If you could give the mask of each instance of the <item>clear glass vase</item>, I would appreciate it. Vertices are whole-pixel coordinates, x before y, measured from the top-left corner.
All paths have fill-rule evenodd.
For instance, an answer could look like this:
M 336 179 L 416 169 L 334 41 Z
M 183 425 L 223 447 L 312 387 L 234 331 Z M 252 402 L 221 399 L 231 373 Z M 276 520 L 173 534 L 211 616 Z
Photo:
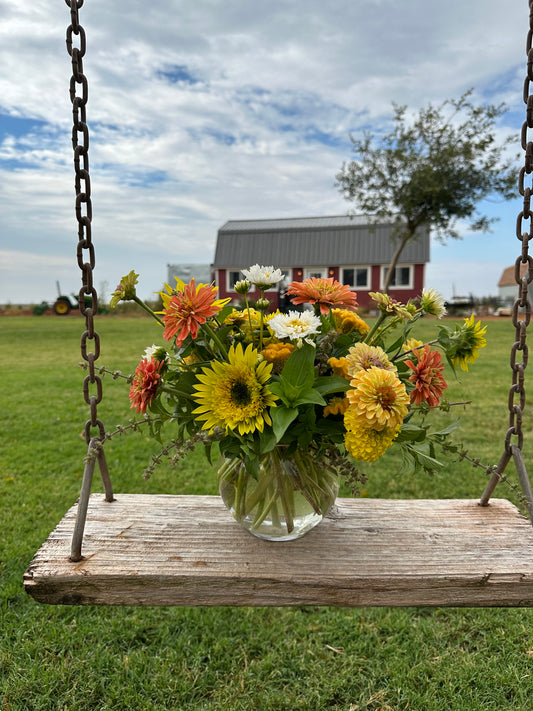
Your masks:
M 338 472 L 325 457 L 317 459 L 312 451 L 296 451 L 287 456 L 285 447 L 278 447 L 261 458 L 257 479 L 248 472 L 243 461 L 236 458 L 223 460 L 218 470 L 219 490 L 223 501 L 233 516 L 244 528 L 257 537 L 274 541 L 286 541 L 298 538 L 316 526 L 332 506 L 337 496 L 339 488 Z

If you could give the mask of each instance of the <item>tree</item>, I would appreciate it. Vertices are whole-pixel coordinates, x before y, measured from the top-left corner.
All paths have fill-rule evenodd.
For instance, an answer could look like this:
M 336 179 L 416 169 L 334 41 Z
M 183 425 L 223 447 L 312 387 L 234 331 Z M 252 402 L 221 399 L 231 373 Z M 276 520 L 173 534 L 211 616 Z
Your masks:
M 471 220 L 470 230 L 486 232 L 494 220 L 478 212 L 478 204 L 487 197 L 497 195 L 506 200 L 515 197 L 517 177 L 516 156 L 509 157 L 508 145 L 517 139 L 513 136 L 497 141 L 497 119 L 507 111 L 506 105 L 475 105 L 470 101 L 471 89 L 456 100 L 447 100 L 438 106 L 429 105 L 419 111 L 414 119 L 408 120 L 407 107 L 394 104 L 393 129 L 384 136 L 365 132 L 361 140 L 350 136 L 356 159 L 343 163 L 341 170 L 336 176 L 336 185 L 347 200 L 354 202 L 358 210 L 379 220 L 384 218 L 393 222 L 396 247 L 388 269 L 384 290 L 388 290 L 399 257 L 405 246 L 418 237 L 420 227 L 426 225 L 441 242 L 460 236 L 456 228 L 458 220 Z

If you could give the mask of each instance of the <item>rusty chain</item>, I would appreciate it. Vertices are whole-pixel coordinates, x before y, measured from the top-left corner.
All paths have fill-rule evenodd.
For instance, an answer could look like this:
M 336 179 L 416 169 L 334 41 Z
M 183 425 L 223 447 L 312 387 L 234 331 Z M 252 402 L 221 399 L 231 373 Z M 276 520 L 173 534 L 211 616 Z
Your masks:
M 82 334 L 80 346 L 82 359 L 87 363 L 88 374 L 83 382 L 83 398 L 90 408 L 91 415 L 85 424 L 85 438 L 88 450 L 72 539 L 70 558 L 74 562 L 82 559 L 81 549 L 94 468 L 98 464 L 104 485 L 106 501 L 113 501 L 113 491 L 103 448 L 105 437 L 104 423 L 98 418 L 98 406 L 102 399 L 102 380 L 95 370 L 95 363 L 100 355 L 100 337 L 94 328 L 94 317 L 98 310 L 98 295 L 93 283 L 93 272 L 95 261 L 91 230 L 93 213 L 91 198 L 91 181 L 89 175 L 89 129 L 87 125 L 86 109 L 89 92 L 87 78 L 83 72 L 83 59 L 86 48 L 85 30 L 80 24 L 78 11 L 83 5 L 84 0 L 64 0 L 70 10 L 71 23 L 67 30 L 67 51 L 72 59 L 72 76 L 70 80 L 70 99 L 72 103 L 72 146 L 74 153 L 74 163 L 76 199 L 76 219 L 78 223 L 78 238 L 77 255 L 82 284 L 78 297 L 79 310 L 85 317 L 85 330 Z M 97 428 L 98 434 L 92 433 Z M 77 40 L 75 47 L 74 36 Z
M 518 214 L 516 224 L 516 237 L 521 243 L 521 252 L 514 264 L 514 275 L 518 290 L 512 312 L 512 322 L 515 329 L 515 340 L 511 348 L 510 365 L 512 372 L 512 381 L 508 396 L 509 423 L 505 438 L 504 451 L 495 471 L 480 500 L 480 505 L 487 505 L 490 497 L 499 481 L 505 480 L 503 473 L 509 461 L 513 458 L 532 523 L 533 523 L 533 492 L 526 470 L 522 452 L 524 438 L 523 427 L 523 415 L 526 403 L 525 374 L 528 362 L 528 347 L 526 339 L 527 329 L 531 320 L 531 304 L 529 299 L 528 288 L 533 279 L 533 258 L 529 253 L 529 243 L 533 236 L 533 212 L 531 208 L 532 186 L 526 186 L 526 175 L 530 176 L 533 172 L 533 144 L 528 129 L 533 129 L 533 96 L 530 92 L 533 79 L 533 0 L 529 0 L 529 28 L 526 41 L 527 71 L 523 91 L 523 99 L 526 106 L 526 117 L 521 130 L 521 145 L 525 154 L 524 165 L 519 171 L 518 190 L 523 199 L 523 208 Z M 529 220 L 529 225 L 524 229 L 524 222 Z
M 530 92 L 533 79 L 533 0 L 529 0 L 529 27 L 526 44 L 527 64 L 527 73 L 524 84 L 523 99 L 526 106 L 526 117 L 521 129 L 521 145 L 525 155 L 524 166 L 520 169 L 518 185 L 520 195 L 523 197 L 523 208 L 517 216 L 516 235 L 521 244 L 521 254 L 517 258 L 515 264 L 515 280 L 518 286 L 518 295 L 514 303 L 512 314 L 512 320 L 515 331 L 515 341 L 511 348 L 510 365 L 512 372 L 512 382 L 508 397 L 509 425 L 505 440 L 505 451 L 511 455 L 512 439 L 516 438 L 514 446 L 521 450 L 523 446 L 523 413 L 526 401 L 525 384 L 525 372 L 528 361 L 528 346 L 526 340 L 526 332 L 531 320 L 531 305 L 528 293 L 529 284 L 533 281 L 533 258 L 529 253 L 529 242 L 533 236 L 533 228 L 531 206 L 532 187 L 525 185 L 525 177 L 533 173 L 533 145 L 527 130 L 533 128 L 533 96 Z M 524 231 L 523 220 L 530 222 Z M 522 265 L 527 265 L 525 271 Z
M 98 417 L 97 406 L 102 401 L 102 381 L 95 371 L 95 364 L 100 354 L 100 338 L 94 327 L 94 317 L 98 308 L 98 295 L 93 283 L 93 271 L 95 264 L 95 254 L 92 239 L 92 209 L 88 151 L 89 147 L 89 134 L 86 118 L 86 106 L 88 98 L 88 83 L 83 71 L 83 59 L 86 49 L 86 34 L 79 22 L 78 10 L 83 6 L 84 0 L 65 0 L 67 6 L 70 7 L 71 23 L 67 29 L 66 38 L 67 51 L 72 60 L 72 76 L 70 80 L 70 96 L 73 112 L 72 142 L 74 157 L 76 202 L 75 211 L 78 227 L 77 261 L 82 273 L 82 284 L 78 297 L 80 311 L 85 317 L 86 328 L 81 337 L 81 356 L 88 364 L 88 374 L 84 381 L 83 388 L 84 401 L 90 406 L 90 418 L 85 425 L 85 438 L 88 445 L 92 438 L 91 430 L 98 428 L 98 439 L 103 443 L 105 436 L 104 425 Z M 78 46 L 74 46 L 74 37 L 76 37 Z

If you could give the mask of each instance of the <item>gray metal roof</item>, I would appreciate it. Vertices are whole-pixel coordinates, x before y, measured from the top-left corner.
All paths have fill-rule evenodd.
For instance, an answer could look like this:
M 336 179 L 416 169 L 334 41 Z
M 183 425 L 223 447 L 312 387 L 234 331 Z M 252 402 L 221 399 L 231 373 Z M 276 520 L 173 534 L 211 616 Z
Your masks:
M 391 238 L 393 227 L 391 223 L 372 224 L 372 217 L 358 215 L 353 217 L 345 216 L 229 221 L 219 229 L 214 264 L 214 268 L 226 268 L 248 266 L 256 263 L 281 267 L 297 267 L 386 264 L 390 262 L 395 246 Z M 420 236 L 417 241 L 407 245 L 400 257 L 399 263 L 424 263 L 429 261 L 429 230 L 420 230 Z

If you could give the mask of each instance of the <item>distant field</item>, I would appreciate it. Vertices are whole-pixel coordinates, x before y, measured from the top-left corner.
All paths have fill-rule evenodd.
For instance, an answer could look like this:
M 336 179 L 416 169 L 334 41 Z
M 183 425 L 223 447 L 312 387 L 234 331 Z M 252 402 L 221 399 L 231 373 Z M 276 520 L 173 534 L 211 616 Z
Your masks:
M 0 448 L 0 711 L 144 711 L 183 710 L 266 711 L 386 709 L 420 711 L 508 709 L 531 711 L 533 694 L 533 610 L 273 608 L 269 609 L 93 608 L 40 606 L 23 593 L 22 575 L 37 548 L 78 496 L 86 446 L 80 435 L 89 413 L 80 389 L 85 374 L 79 368 L 79 340 L 85 324 L 81 318 L 0 317 L 0 360 L 3 376 Z M 469 374 L 456 383 L 450 378 L 449 399 L 474 402 L 463 416 L 462 438 L 473 455 L 490 464 L 500 459 L 508 419 L 507 402 L 510 383 L 509 350 L 514 334 L 509 319 L 488 321 L 488 345 Z M 216 494 L 214 475 L 198 451 L 176 470 L 164 465 L 148 483 L 142 479 L 142 469 L 158 446 L 145 435 L 130 435 L 107 444 L 107 456 L 115 491 L 165 493 Z M 367 469 L 369 476 L 365 495 L 385 497 L 478 497 L 487 481 L 484 472 L 465 463 L 451 465 L 435 477 L 400 475 L 389 457 Z M 102 318 L 96 322 L 102 345 L 100 363 L 129 374 L 135 367 L 145 347 L 161 340 L 157 325 L 148 319 Z M 130 417 L 126 386 L 104 376 L 104 398 L 97 411 L 109 431 Z M 524 421 L 526 462 L 531 461 L 533 434 L 529 412 Z M 422 323 L 421 337 L 434 331 L 435 321 Z M 514 494 L 502 484 L 496 494 L 516 500 Z

